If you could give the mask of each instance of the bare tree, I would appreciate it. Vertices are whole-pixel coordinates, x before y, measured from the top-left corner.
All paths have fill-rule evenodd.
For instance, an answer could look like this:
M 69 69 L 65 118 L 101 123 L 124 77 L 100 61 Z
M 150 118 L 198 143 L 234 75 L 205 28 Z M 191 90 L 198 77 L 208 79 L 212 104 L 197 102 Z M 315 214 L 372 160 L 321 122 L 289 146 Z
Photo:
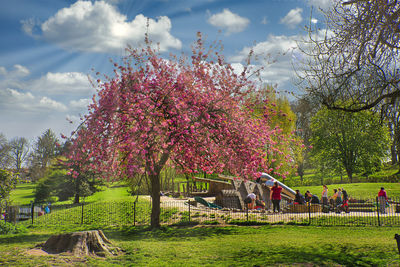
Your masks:
M 9 152 L 10 152 L 10 146 L 5 136 L 1 133 L 0 134 L 0 169 L 7 169 L 11 164 L 11 160 Z
M 29 154 L 30 148 L 29 143 L 27 139 L 22 137 L 17 137 L 10 141 L 10 155 L 12 162 L 13 167 L 15 171 L 19 173 L 23 164 L 27 159 Z
M 323 32 L 312 27 L 308 27 L 308 37 L 301 49 L 305 55 L 297 71 L 300 81 L 300 86 L 310 95 L 329 108 L 350 111 L 359 111 L 378 106 L 386 100 L 386 103 L 393 103 L 400 95 L 399 55 L 400 41 L 400 0 L 338 0 L 333 8 L 325 12 L 327 29 Z
M 301 137 L 306 148 L 302 151 L 301 161 L 297 162 L 297 172 L 300 176 L 300 180 L 303 181 L 304 171 L 309 165 L 309 157 L 311 141 L 312 131 L 310 126 L 312 117 L 317 113 L 319 107 L 318 103 L 315 103 L 311 100 L 306 97 L 302 97 L 291 103 L 291 108 L 296 115 L 296 131 L 297 135 Z
M 398 164 L 400 169 L 400 101 L 396 101 L 389 105 L 382 105 L 382 115 L 386 122 L 387 122 L 390 134 L 391 142 L 391 157 L 392 165 Z

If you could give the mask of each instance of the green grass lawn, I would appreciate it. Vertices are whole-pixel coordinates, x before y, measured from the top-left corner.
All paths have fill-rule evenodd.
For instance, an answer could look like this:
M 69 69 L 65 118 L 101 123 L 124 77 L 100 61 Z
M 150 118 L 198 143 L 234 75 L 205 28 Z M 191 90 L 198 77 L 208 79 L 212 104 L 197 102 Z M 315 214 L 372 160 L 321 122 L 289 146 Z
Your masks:
M 17 203 L 23 205 L 29 204 L 34 198 L 34 192 L 36 185 L 37 184 L 31 183 L 25 183 L 17 185 L 16 189 L 12 190 L 10 195 L 10 199 L 13 203 Z
M 129 194 L 128 189 L 128 187 L 122 183 L 113 183 L 115 184 L 111 184 L 109 187 L 105 187 L 101 188 L 104 190 L 95 193 L 92 195 L 85 198 L 85 202 L 109 201 L 132 200 L 134 198 Z
M 86 199 L 81 198 L 81 201 L 89 202 L 108 201 L 133 200 L 133 198 L 128 191 L 128 187 L 122 183 L 114 183 L 109 185 L 109 187 L 103 186 L 100 191 L 95 193 L 90 196 L 84 198 Z M 34 192 L 36 185 L 35 183 L 28 183 L 24 184 L 20 184 L 11 192 L 10 196 L 10 200 L 14 203 L 22 205 L 26 205 L 34 200 Z M 53 203 L 54 204 L 70 204 L 74 201 L 72 197 L 71 199 L 66 201 Z
M 302 266 L 306 264 L 309 266 L 398 266 L 400 262 L 394 235 L 398 232 L 397 228 L 382 227 L 378 228 L 366 227 L 322 227 L 300 226 L 275 226 L 245 227 L 232 226 L 228 227 L 163 228 L 156 231 L 148 231 L 142 228 L 106 229 L 105 234 L 115 245 L 123 249 L 125 253 L 117 257 L 99 258 L 81 258 L 65 255 L 32 256 L 25 253 L 37 244 L 46 241 L 51 234 L 62 232 L 82 230 L 81 228 L 53 229 L 33 228 L 30 233 L 0 236 L 0 265 L 5 266 L 155 266 L 291 266 Z

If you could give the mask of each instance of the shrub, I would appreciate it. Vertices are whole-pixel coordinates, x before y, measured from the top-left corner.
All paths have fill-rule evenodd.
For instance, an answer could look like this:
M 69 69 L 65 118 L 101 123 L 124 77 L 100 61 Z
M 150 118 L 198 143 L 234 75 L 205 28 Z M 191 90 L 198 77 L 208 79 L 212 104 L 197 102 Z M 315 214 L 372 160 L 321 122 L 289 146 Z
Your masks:
M 13 223 L 4 222 L 0 222 L 0 235 L 9 234 L 14 234 L 26 232 L 27 230 L 25 227 L 12 224 Z

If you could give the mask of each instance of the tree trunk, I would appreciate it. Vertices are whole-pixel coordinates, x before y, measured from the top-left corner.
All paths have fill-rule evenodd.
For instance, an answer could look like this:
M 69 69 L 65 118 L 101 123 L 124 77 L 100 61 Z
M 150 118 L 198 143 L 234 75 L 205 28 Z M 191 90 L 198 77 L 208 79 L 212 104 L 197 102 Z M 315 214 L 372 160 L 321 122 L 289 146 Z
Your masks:
M 111 242 L 105 237 L 104 233 L 100 230 L 93 230 L 91 231 L 86 231 L 69 233 L 51 236 L 42 246 L 42 250 L 43 250 L 51 254 L 56 254 L 65 252 L 70 253 L 77 256 L 85 256 L 90 255 L 103 256 L 116 255 L 121 250 L 115 247 L 111 247 Z
M 350 183 L 352 183 L 352 173 L 353 175 L 352 171 L 348 170 L 346 170 L 349 180 Z
M 76 193 L 74 197 L 74 204 L 79 204 L 80 202 L 80 198 L 79 193 Z
M 151 227 L 152 229 L 159 228 L 160 226 L 160 173 L 156 174 L 155 174 L 148 176 L 150 177 L 151 185 L 152 209 L 151 216 Z
M 80 200 L 80 185 L 79 187 L 80 181 L 80 177 L 78 176 L 75 181 L 75 193 L 74 204 L 79 204 Z
M 394 144 L 394 141 L 391 146 L 391 157 L 392 165 L 396 165 L 397 163 L 397 153 L 396 148 Z

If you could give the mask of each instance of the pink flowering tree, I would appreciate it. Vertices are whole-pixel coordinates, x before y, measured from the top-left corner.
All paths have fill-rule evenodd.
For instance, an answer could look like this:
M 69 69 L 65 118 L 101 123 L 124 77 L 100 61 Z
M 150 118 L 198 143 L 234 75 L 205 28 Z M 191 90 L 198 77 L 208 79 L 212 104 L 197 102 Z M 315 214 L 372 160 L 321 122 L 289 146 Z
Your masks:
M 144 174 L 150 180 L 152 201 L 151 227 L 155 228 L 160 226 L 160 173 L 167 163 L 177 165 L 182 173 L 193 175 L 197 172 L 216 173 L 228 172 L 235 176 L 245 179 L 255 179 L 260 171 L 274 171 L 266 165 L 267 154 L 281 153 L 277 145 L 280 130 L 275 126 L 272 130 L 268 124 L 268 114 L 255 115 L 253 108 L 254 100 L 248 101 L 250 94 L 254 95 L 257 91 L 256 85 L 246 78 L 247 68 L 238 75 L 217 51 L 205 51 L 200 34 L 199 38 L 193 48 L 191 57 L 172 57 L 167 60 L 163 58 L 149 45 L 144 49 L 128 49 L 130 55 L 122 65 L 115 64 L 114 78 L 107 78 L 105 82 L 98 80 L 99 88 L 98 94 L 89 107 L 89 114 L 85 116 L 84 126 L 74 138 L 70 155 L 73 162 L 82 164 L 80 169 L 90 168 L 115 177 L 137 177 Z

